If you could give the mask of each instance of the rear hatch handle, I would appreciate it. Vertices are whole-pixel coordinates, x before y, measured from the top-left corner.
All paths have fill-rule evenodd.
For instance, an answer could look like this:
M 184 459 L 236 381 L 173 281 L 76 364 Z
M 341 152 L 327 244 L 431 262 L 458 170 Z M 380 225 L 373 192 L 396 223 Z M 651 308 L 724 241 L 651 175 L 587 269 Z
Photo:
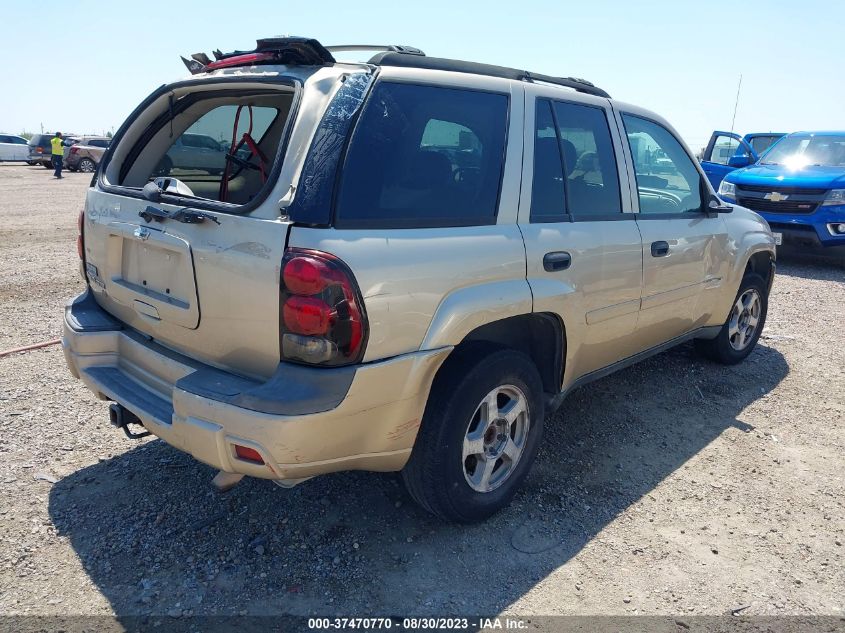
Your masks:
M 220 221 L 213 215 L 200 211 L 184 208 L 171 212 L 148 205 L 145 210 L 139 212 L 139 216 L 147 222 L 161 222 L 167 219 L 174 220 L 188 224 L 202 223 L 207 219 L 220 226 Z

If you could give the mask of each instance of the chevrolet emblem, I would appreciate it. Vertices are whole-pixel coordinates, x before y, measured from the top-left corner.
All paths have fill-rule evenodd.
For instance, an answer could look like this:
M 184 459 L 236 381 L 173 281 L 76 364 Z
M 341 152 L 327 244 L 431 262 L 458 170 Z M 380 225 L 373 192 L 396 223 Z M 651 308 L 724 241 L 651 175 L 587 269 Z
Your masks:
M 774 201 L 775 202 L 779 202 L 787 200 L 789 197 L 788 195 L 784 195 L 776 191 L 767 194 L 762 197 L 766 200 Z

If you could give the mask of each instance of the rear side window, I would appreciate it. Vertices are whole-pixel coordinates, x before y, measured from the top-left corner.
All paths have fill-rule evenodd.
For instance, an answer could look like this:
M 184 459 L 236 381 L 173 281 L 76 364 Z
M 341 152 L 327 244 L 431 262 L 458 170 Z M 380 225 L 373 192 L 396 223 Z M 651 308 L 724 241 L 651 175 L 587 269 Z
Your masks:
M 88 142 L 88 145 L 96 147 L 107 148 L 109 145 L 109 141 L 102 139 L 93 139 Z
M 375 87 L 365 106 L 352 138 L 342 173 L 336 208 L 336 226 L 403 227 L 486 225 L 495 223 L 505 153 L 509 98 L 505 94 L 390 82 L 384 81 Z
M 535 138 L 534 171 L 532 193 L 531 222 L 547 222 L 560 221 L 567 213 L 577 219 L 588 219 L 621 214 L 620 190 L 616 160 L 606 115 L 601 108 L 576 104 L 538 99 Z

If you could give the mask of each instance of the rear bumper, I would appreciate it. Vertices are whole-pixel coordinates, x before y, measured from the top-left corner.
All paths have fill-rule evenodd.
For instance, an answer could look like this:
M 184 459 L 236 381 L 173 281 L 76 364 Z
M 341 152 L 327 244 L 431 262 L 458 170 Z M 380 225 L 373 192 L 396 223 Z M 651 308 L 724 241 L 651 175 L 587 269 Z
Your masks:
M 165 348 L 128 329 L 101 310 L 87 291 L 66 306 L 62 344 L 69 371 L 102 398 L 116 401 L 139 417 L 147 429 L 171 445 L 220 470 L 271 479 L 299 479 L 341 470 L 400 470 L 406 463 L 415 440 L 433 377 L 451 348 L 415 353 L 349 368 L 317 369 L 281 363 L 275 375 L 263 383 L 209 367 Z M 256 449 L 266 462 L 261 465 L 236 457 L 235 444 Z

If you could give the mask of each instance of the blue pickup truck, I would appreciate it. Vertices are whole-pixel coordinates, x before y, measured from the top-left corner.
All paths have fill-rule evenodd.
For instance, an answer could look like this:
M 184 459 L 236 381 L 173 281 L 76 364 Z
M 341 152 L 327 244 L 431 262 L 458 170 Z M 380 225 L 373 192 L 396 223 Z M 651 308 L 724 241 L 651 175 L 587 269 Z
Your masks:
M 719 184 L 727 174 L 737 169 L 742 168 L 757 162 L 762 154 L 773 144 L 786 134 L 777 132 L 751 133 L 741 136 L 732 132 L 714 131 L 701 156 L 700 161 L 703 169 L 714 189 L 718 190 Z
M 775 236 L 776 243 L 805 249 L 809 247 L 823 254 L 845 257 L 845 131 L 833 132 L 798 132 L 787 135 L 770 147 L 754 165 L 728 172 L 718 187 L 719 196 L 727 202 L 737 204 L 760 213 L 769 223 Z

